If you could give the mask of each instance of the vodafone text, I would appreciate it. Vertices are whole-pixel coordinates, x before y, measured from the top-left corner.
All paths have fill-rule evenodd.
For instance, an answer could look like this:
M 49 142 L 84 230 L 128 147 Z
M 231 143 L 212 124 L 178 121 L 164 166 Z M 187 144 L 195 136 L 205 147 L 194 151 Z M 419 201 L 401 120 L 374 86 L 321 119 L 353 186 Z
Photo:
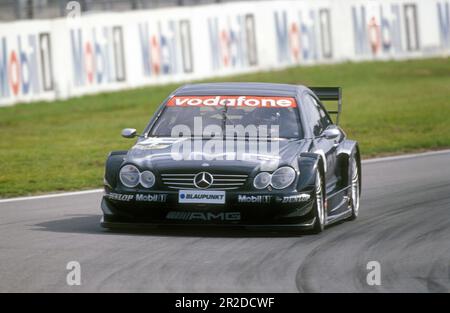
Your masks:
M 179 106 L 183 107 L 198 106 L 214 106 L 241 107 L 282 108 L 291 108 L 296 107 L 296 102 L 294 98 L 290 97 L 269 97 L 247 96 L 190 96 L 192 97 L 175 96 L 168 101 L 167 106 Z

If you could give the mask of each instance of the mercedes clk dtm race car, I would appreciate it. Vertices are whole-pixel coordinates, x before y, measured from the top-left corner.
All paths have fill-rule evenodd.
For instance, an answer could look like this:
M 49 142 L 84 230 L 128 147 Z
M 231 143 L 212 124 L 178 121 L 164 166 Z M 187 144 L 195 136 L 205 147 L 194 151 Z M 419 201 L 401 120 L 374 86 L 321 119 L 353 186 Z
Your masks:
M 122 131 L 122 136 L 128 138 L 137 137 L 137 143 L 128 151 L 114 151 L 108 156 L 104 179 L 105 191 L 101 205 L 103 213 L 101 224 L 105 228 L 140 226 L 171 225 L 212 225 L 258 227 L 295 230 L 310 229 L 318 234 L 327 225 L 345 219 L 354 219 L 358 216 L 361 188 L 361 164 L 358 143 L 349 139 L 338 124 L 341 107 L 341 89 L 336 87 L 324 87 L 308 88 L 304 86 L 260 83 L 211 83 L 186 85 L 173 92 L 159 107 L 142 133 L 138 135 L 135 129 L 127 128 Z M 322 101 L 337 101 L 337 110 L 326 111 Z M 330 118 L 330 114 L 336 114 L 336 122 Z

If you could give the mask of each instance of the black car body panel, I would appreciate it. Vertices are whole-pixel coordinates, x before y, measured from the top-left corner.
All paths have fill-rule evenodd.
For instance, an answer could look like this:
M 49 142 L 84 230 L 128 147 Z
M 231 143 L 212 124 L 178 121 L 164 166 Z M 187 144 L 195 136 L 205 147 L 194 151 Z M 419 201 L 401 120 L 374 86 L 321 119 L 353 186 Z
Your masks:
M 327 216 L 327 224 L 350 216 L 350 211 L 348 203 L 351 181 L 350 165 L 352 160 L 356 161 L 360 171 L 360 155 L 357 142 L 347 139 L 346 135 L 331 119 L 320 100 L 320 96 L 314 94 L 308 87 L 280 84 L 252 83 L 215 83 L 186 85 L 173 92 L 160 106 L 135 144 L 129 151 L 119 151 L 111 152 L 107 159 L 105 173 L 105 192 L 101 205 L 103 213 L 102 223 L 103 227 L 114 227 L 147 226 L 164 224 L 175 225 L 207 225 L 273 227 L 294 227 L 307 228 L 312 226 L 315 219 L 313 210 L 315 195 L 316 173 L 320 172 L 323 178 Z M 242 160 L 207 160 L 203 159 L 174 160 L 170 152 L 172 147 L 180 139 L 171 137 L 153 137 L 149 134 L 171 98 L 175 96 L 218 96 L 260 96 L 293 97 L 297 102 L 302 134 L 301 138 L 279 138 L 278 168 L 291 167 L 296 173 L 295 180 L 286 188 L 279 190 L 269 187 L 259 190 L 254 187 L 253 182 L 256 175 L 261 172 L 263 164 L 274 156 L 268 154 Z M 151 188 L 145 188 L 141 185 L 131 188 L 122 184 L 119 175 L 121 168 L 128 164 L 132 164 L 140 171 L 150 171 L 154 174 L 155 182 Z M 216 191 L 218 198 L 224 197 L 224 203 L 180 203 L 186 189 L 194 194 L 199 190 Z M 307 112 L 316 105 L 320 112 L 323 126 L 311 125 L 311 117 L 315 115 Z M 199 188 L 195 181 L 201 177 L 203 173 L 212 179 L 208 189 Z M 329 140 L 322 134 L 328 127 L 338 130 L 339 136 Z M 237 143 L 247 148 L 249 140 L 236 138 Z M 341 108 L 339 88 L 339 108 L 335 113 L 340 113 Z

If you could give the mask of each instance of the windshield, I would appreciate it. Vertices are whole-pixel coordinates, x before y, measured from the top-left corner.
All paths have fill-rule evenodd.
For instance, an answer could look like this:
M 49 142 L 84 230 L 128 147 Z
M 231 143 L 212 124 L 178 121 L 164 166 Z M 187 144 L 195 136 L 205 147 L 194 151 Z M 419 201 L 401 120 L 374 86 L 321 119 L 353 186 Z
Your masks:
M 163 111 L 149 132 L 149 136 L 158 137 L 171 137 L 190 136 L 203 137 L 220 136 L 272 138 L 302 138 L 303 136 L 300 125 L 297 106 L 295 98 L 277 97 L 211 96 L 191 96 L 189 97 L 175 97 L 170 99 Z

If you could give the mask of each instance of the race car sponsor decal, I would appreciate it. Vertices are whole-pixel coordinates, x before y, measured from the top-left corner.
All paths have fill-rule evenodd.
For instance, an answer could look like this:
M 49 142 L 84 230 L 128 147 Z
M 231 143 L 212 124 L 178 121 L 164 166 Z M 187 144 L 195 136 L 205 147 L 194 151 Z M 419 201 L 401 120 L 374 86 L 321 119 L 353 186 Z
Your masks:
M 256 196 L 242 195 L 238 195 L 238 202 L 241 203 L 270 203 L 271 199 L 271 196 L 269 195 L 260 195 Z
M 294 108 L 298 106 L 295 99 L 291 97 L 281 97 L 269 96 L 265 97 L 255 96 L 175 96 L 168 101 L 167 106 L 190 107 L 194 107 L 209 106 L 213 107 L 217 106 L 238 107 L 274 108 Z
M 183 139 L 175 138 L 149 138 L 137 143 L 134 147 L 133 145 L 133 149 L 144 150 L 151 150 L 164 149 L 169 147 L 173 144 L 182 140 Z
M 223 221 L 237 221 L 241 220 L 240 212 L 220 212 L 216 213 L 210 212 L 195 212 L 175 211 L 171 211 L 166 214 L 166 219 L 192 221 L 190 220 L 207 221 L 212 221 L 216 220 Z
M 217 204 L 225 204 L 225 191 L 218 191 L 196 190 L 179 190 L 179 203 L 194 203 Z
M 134 200 L 141 202 L 166 202 L 167 198 L 167 194 L 136 194 L 136 199 Z
M 152 150 L 165 149 L 169 147 L 170 145 L 157 144 L 153 144 L 145 145 L 138 144 L 134 146 L 133 149 L 146 150 Z
M 128 202 L 134 198 L 134 195 L 125 194 L 111 193 L 106 194 L 106 195 L 109 199 L 119 201 L 123 201 Z
M 282 197 L 278 197 L 276 198 L 276 202 L 281 203 L 294 203 L 305 202 L 309 200 L 310 199 L 310 195 L 308 194 L 299 194 L 301 195 L 286 196 Z
M 126 194 L 113 193 L 109 193 L 105 195 L 112 200 L 128 202 L 134 199 L 135 201 L 142 202 L 166 202 L 167 200 L 167 194 L 138 194 L 134 195 Z

